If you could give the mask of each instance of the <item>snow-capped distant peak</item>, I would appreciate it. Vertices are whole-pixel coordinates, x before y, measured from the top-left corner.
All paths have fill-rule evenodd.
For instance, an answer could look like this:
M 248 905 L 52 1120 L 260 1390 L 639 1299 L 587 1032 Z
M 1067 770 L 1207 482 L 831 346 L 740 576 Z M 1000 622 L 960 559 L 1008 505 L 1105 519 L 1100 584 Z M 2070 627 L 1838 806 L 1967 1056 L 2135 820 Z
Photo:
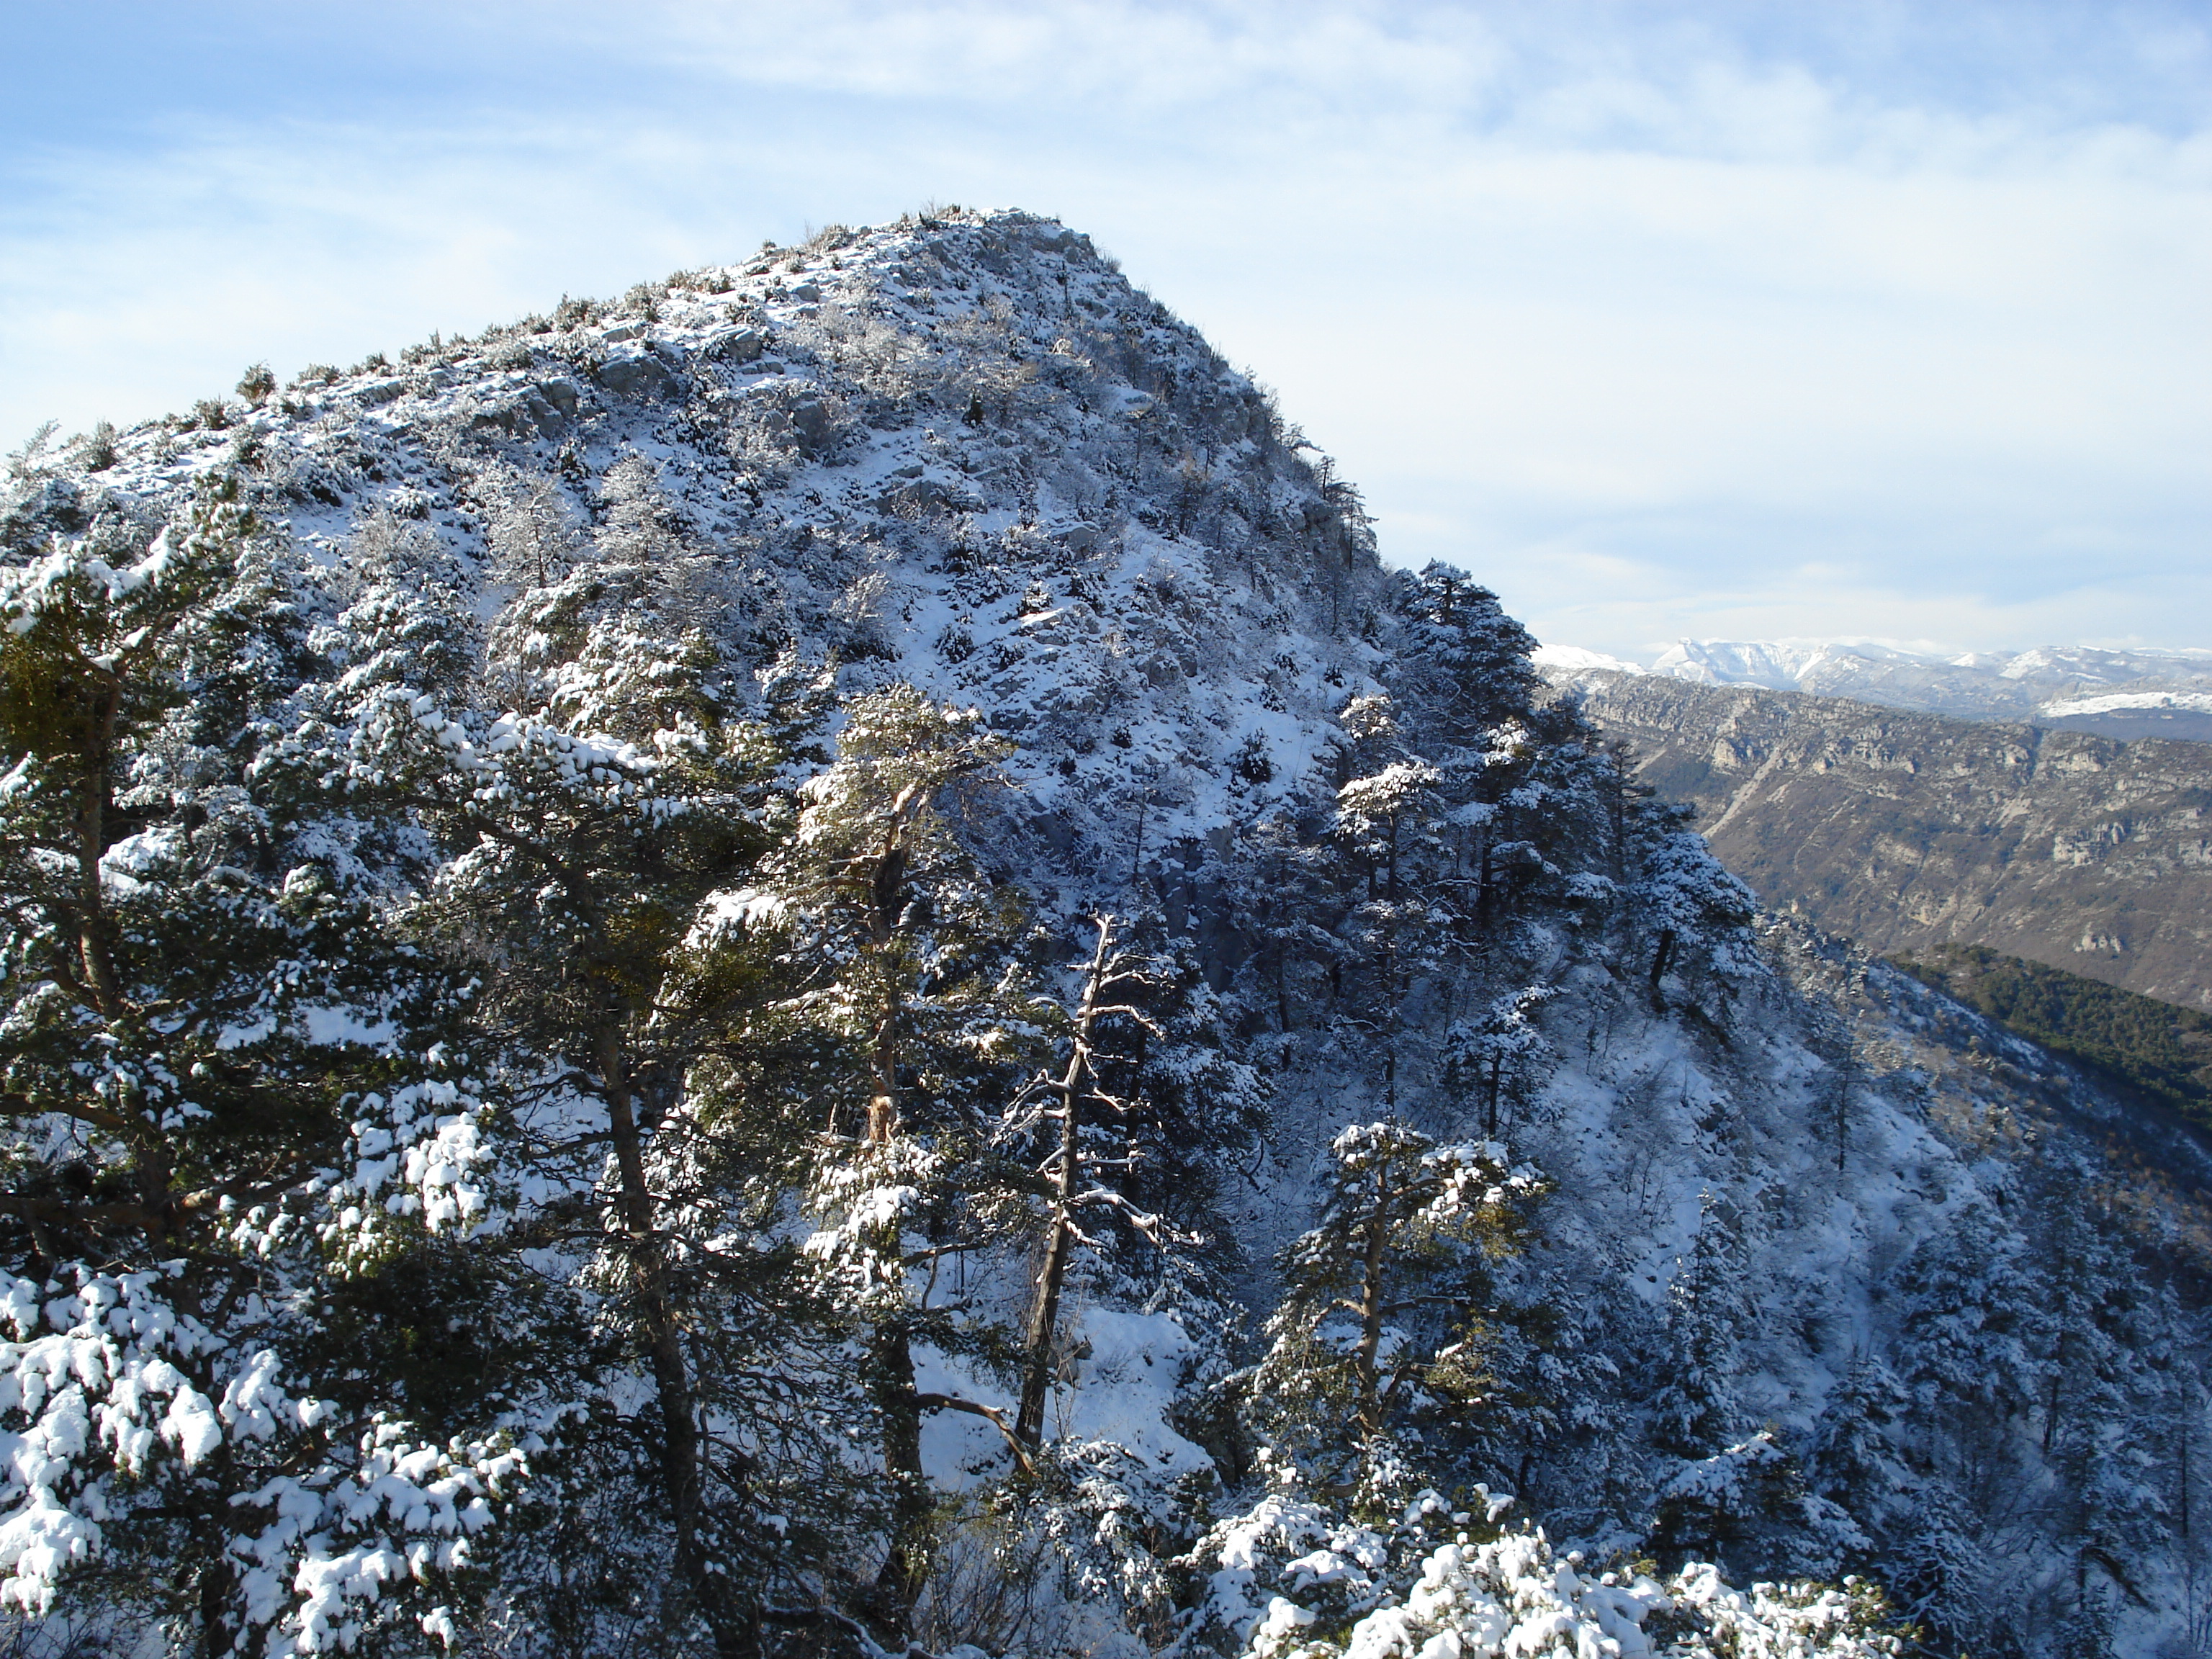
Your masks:
M 2039 716 L 2056 718 L 2133 711 L 2170 711 L 2184 713 L 2212 714 L 2212 695 L 2153 691 L 2133 691 L 2097 696 L 2063 698 L 2042 703 L 2036 711 Z
M 1577 647 L 1540 644 L 1530 659 L 1540 672 L 1566 678 L 1593 671 L 1643 673 L 1647 671 L 1634 662 Z
M 1928 644 L 1860 639 L 1747 641 L 1684 639 L 1659 655 L 1649 668 L 1575 647 L 1547 645 L 1534 655 L 1535 666 L 1555 682 L 1569 682 L 1594 669 L 1638 673 L 1707 686 L 1747 686 L 1844 698 L 1962 719 L 2039 720 L 2157 714 L 2172 722 L 2201 719 L 2212 700 L 2212 651 L 2046 646 L 2018 652 L 1939 650 Z M 2196 735 L 2190 732 L 2161 729 L 2160 735 Z

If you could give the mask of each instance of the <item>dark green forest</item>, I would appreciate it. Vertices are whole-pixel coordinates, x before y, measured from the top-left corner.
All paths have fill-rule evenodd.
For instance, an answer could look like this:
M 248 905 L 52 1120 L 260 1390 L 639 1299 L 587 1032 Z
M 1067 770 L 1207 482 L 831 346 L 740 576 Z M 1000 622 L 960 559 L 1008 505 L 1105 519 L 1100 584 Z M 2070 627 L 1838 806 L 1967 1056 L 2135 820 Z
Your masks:
M 2052 967 L 1979 946 L 1953 944 L 1895 959 L 1897 966 L 2031 1041 L 2170 1104 L 2199 1124 L 2212 1128 L 2212 1018 Z

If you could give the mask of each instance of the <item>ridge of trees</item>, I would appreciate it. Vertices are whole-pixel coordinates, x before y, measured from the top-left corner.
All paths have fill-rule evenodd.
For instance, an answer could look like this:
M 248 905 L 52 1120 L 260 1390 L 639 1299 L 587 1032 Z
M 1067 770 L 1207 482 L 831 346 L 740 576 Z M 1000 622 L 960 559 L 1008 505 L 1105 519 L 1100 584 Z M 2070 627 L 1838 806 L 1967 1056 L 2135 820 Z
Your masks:
M 876 1655 L 957 1627 L 953 1547 L 965 1526 L 1054 1552 L 1067 1584 L 1163 1642 L 1173 1636 L 1179 1557 L 1127 1451 L 1050 1426 L 1071 1399 L 1069 1290 L 1232 1325 L 1207 1167 L 1253 1139 L 1262 1085 L 1224 1053 L 1218 1010 L 1150 916 L 1091 918 L 1089 950 L 980 865 L 955 820 L 981 810 L 1008 749 L 976 716 L 900 685 L 838 697 L 799 674 L 749 714 L 722 650 L 663 612 L 672 551 L 616 523 L 588 561 L 546 561 L 487 628 L 425 578 L 438 550 L 387 522 L 369 525 L 342 591 L 321 594 L 219 479 L 163 526 L 109 521 L 0 573 L 0 854 L 7 870 L 0 1050 L 6 1142 L 0 1402 L 9 1456 L 0 1593 L 27 1614 L 140 1620 L 198 1655 L 486 1648 L 503 1626 L 572 1653 L 629 1639 L 698 1640 L 723 1659 L 836 1648 Z M 1406 998 L 1557 881 L 1564 826 L 1595 838 L 1573 853 L 1662 890 L 1662 929 L 1637 945 L 1653 999 L 1700 1000 L 1733 974 L 1734 889 L 1661 815 L 1623 817 L 1626 787 L 1567 714 L 1527 708 L 1523 641 L 1481 589 L 1434 568 L 1401 597 L 1445 692 L 1411 724 L 1382 696 L 1346 711 L 1335 823 L 1297 860 L 1338 927 L 1267 945 L 1286 963 L 1321 954 L 1342 1030 L 1375 1036 L 1392 1091 Z M 1231 1411 L 1224 1457 L 1370 1522 L 1403 1506 L 1484 1396 L 1493 1261 L 1512 1251 L 1539 1182 L 1496 1142 L 1439 1144 L 1395 1118 L 1346 1130 L 1319 1224 L 1283 1257 L 1285 1292 L 1255 1368 L 1211 1363 Z M 1467 1086 L 1494 1132 L 1533 1101 L 1540 986 L 1508 993 L 1457 1038 Z M 948 1414 L 988 1424 L 1000 1450 L 969 1499 L 949 1499 L 922 1455 L 930 1423 Z M 1437 1535 L 1406 1528 L 1401 1570 L 1420 1571 Z M 1244 1619 L 1220 1639 L 1270 1650 Z

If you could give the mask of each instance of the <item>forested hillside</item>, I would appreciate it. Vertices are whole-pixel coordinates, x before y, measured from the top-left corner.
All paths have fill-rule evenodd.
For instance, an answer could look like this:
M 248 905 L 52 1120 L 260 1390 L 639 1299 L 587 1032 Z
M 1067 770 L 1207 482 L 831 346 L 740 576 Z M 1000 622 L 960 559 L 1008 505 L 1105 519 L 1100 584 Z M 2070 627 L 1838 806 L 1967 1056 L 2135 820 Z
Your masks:
M 2091 1066 L 2212 1130 L 2212 1018 L 2045 966 L 1975 946 L 1948 945 L 1899 962 L 1906 971 L 1975 1008 L 2021 1036 Z
M 1828 939 L 1773 923 L 1572 708 L 1540 697 L 1527 635 L 1462 572 L 1386 568 L 1352 490 L 1245 376 L 1059 225 L 957 210 L 782 250 L 286 386 L 250 372 L 236 401 L 15 456 L 0 523 L 0 857 L 6 860 L 0 1588 L 22 1652 L 1297 1656 L 2192 1653 L 2207 1635 L 2205 1218 L 2169 1170 L 2195 1145 L 2112 1139 L 2112 1101 L 1966 1008 Z

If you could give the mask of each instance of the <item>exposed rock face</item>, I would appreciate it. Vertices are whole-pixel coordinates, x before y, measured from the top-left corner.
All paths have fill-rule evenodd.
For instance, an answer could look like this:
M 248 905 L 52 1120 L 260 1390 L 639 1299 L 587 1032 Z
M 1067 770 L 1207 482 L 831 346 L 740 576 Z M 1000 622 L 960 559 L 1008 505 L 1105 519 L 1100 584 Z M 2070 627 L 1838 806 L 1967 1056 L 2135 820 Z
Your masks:
M 1882 953 L 1951 942 L 1982 944 L 2191 1007 L 2212 1009 L 2212 753 L 2201 744 L 2153 739 L 2132 741 L 2010 723 L 1969 723 L 1838 699 L 1741 687 L 1705 687 L 1649 676 L 1591 673 L 1580 678 L 1592 715 L 1638 750 L 1639 775 L 1669 797 L 1699 804 L 1699 825 L 1723 860 L 1772 906 L 1795 908 Z

